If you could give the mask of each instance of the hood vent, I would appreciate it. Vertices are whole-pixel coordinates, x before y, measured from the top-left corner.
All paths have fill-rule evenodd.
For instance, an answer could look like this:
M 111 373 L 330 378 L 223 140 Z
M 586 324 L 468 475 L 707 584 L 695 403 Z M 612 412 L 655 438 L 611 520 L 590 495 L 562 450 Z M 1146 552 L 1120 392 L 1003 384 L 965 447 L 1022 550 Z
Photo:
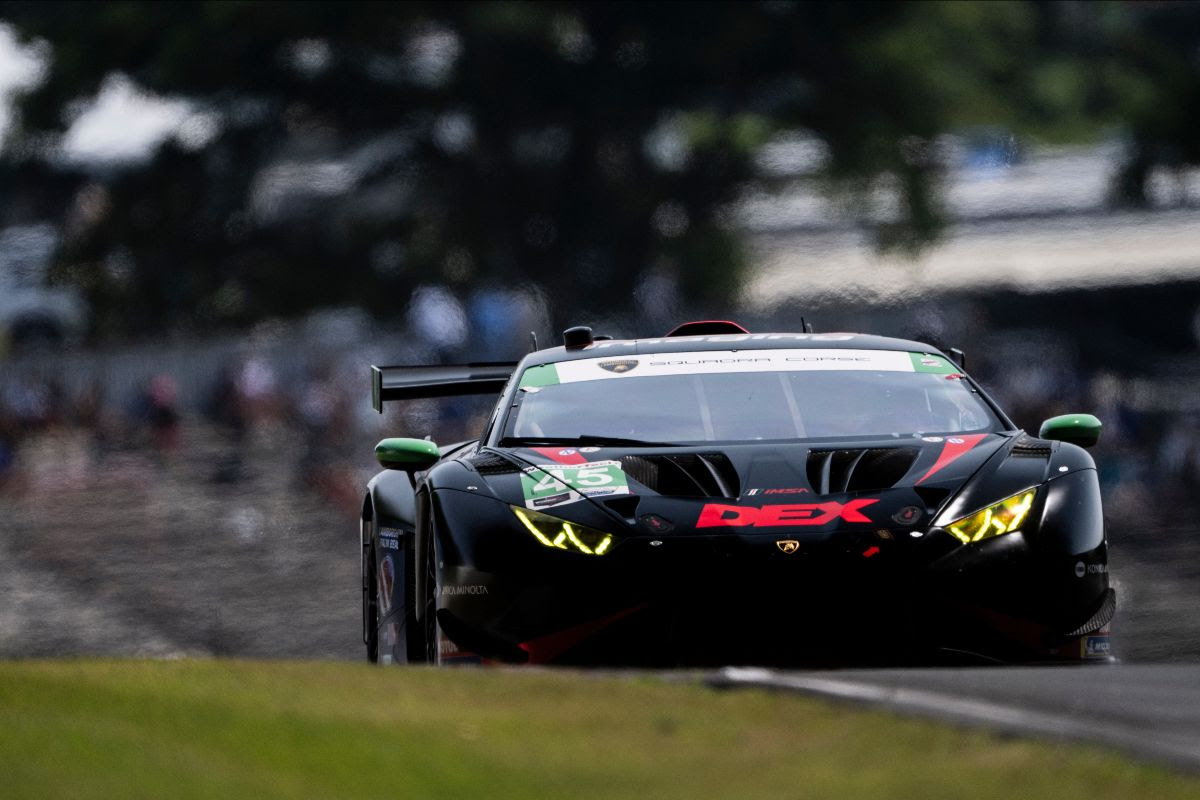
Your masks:
M 1017 440 L 1011 450 L 1011 455 L 1015 457 L 1025 457 L 1048 458 L 1052 455 L 1052 441 L 1036 438 L 1023 434 Z
M 519 472 L 520 468 L 511 461 L 494 453 L 484 451 L 464 461 L 469 464 L 481 475 L 490 475 L 507 474 Z
M 687 497 L 713 497 L 736 498 L 740 490 L 740 483 L 736 472 L 727 458 L 721 453 L 704 453 L 676 455 L 628 455 L 621 458 L 622 467 L 628 476 L 661 495 Z
M 807 462 L 807 477 L 815 492 L 821 495 L 865 491 L 873 491 L 890 488 L 900 481 L 912 466 L 919 453 L 918 448 L 883 448 L 854 450 L 848 449 L 810 451 Z
M 940 509 L 945 500 L 953 493 L 949 489 L 927 486 L 915 486 L 914 490 L 931 512 L 935 512 Z
M 627 520 L 632 520 L 635 516 L 641 498 L 637 495 L 623 495 L 605 499 L 602 502 L 608 507 L 615 511 Z

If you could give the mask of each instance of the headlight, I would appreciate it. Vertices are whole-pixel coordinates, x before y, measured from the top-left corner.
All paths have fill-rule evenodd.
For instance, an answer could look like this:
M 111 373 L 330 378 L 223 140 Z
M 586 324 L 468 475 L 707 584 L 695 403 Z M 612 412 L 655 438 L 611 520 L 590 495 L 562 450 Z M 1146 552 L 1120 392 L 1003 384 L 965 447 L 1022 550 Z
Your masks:
M 965 544 L 979 541 L 1019 530 L 1026 518 L 1038 489 L 1034 488 L 1009 497 L 995 504 L 945 526 L 946 530 Z
M 603 555 L 610 551 L 615 539 L 611 534 L 593 529 L 536 511 L 515 506 L 510 506 L 513 512 L 527 530 L 544 546 L 589 555 Z

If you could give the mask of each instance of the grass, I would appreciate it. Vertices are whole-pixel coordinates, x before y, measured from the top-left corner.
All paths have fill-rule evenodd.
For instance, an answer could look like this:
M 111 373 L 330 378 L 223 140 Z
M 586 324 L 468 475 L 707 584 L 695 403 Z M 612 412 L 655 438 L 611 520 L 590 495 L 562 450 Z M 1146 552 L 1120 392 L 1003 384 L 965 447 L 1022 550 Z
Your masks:
M 385 669 L 334 663 L 203 661 L 86 661 L 0 662 L 0 797 L 168 797 L 616 798 L 972 798 L 1194 798 L 1200 796 L 1200 780 L 1140 763 L 1098 748 L 1010 738 L 839 706 L 801 697 L 754 692 L 723 692 L 640 677 L 609 677 L 552 671 Z

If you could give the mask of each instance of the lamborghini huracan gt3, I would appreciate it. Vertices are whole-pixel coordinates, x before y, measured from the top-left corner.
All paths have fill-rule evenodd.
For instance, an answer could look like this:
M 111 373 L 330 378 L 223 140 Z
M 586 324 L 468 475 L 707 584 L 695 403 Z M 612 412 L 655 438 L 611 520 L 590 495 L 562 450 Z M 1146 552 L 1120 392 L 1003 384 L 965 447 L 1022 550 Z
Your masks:
M 697 322 L 652 339 L 611 340 L 577 327 L 565 332 L 563 346 L 529 352 L 519 363 L 373 368 L 373 402 L 498 392 L 498 401 L 479 439 L 440 447 L 427 439 L 388 438 L 375 449 L 383 470 L 370 482 L 362 510 L 364 640 L 371 661 L 545 663 L 596 665 L 818 665 L 1109 659 L 1109 624 L 1115 609 L 1095 463 L 1083 449 L 1099 440 L 1100 421 L 1084 413 L 1051 418 L 1035 438 L 1016 427 L 963 369 L 963 355 L 914 341 L 857 334 L 750 333 L 731 322 Z

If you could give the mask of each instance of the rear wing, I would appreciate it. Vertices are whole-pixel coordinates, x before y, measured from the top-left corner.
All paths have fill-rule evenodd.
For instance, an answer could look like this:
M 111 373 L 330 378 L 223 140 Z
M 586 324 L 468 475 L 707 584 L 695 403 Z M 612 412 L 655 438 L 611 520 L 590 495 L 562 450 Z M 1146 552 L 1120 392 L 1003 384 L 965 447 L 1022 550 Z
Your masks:
M 516 366 L 517 362 L 490 362 L 457 365 L 372 367 L 372 406 L 381 414 L 384 402 L 397 400 L 499 393 L 503 389 Z

